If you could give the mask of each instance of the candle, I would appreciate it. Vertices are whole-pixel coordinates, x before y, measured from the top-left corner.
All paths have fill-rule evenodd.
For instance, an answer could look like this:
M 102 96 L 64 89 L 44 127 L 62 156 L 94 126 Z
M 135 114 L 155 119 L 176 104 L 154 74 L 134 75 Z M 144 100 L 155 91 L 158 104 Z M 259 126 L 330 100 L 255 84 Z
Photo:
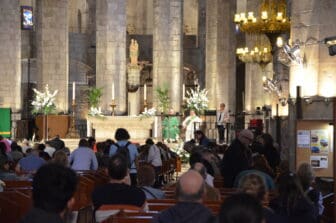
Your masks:
M 73 82 L 72 87 L 73 92 L 72 93 L 72 100 L 75 100 L 75 90 L 76 86 L 75 82 Z
M 254 16 L 253 13 L 254 12 L 248 12 L 248 16 L 247 19 L 251 21 L 253 21 Z
M 147 87 L 145 83 L 144 86 L 144 100 L 147 100 Z
M 112 100 L 115 100 L 115 90 L 114 83 L 112 83 Z
M 183 84 L 182 87 L 182 99 L 185 100 L 185 84 Z

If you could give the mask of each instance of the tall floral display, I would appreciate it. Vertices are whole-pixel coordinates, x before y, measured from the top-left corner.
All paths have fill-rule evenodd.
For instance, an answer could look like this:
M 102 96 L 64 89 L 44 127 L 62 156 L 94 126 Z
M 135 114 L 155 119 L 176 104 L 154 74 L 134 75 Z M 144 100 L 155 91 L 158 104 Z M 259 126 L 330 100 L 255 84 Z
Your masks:
M 198 114 L 202 114 L 208 107 L 208 103 L 207 90 L 205 89 L 200 90 L 200 89 L 199 85 L 195 90 L 193 89 L 192 89 L 185 94 L 187 94 L 186 99 L 186 105 L 187 109 L 192 110 L 190 109 L 195 110 L 196 113 Z
M 58 90 L 55 90 L 52 94 L 49 90 L 49 88 L 47 84 L 45 87 L 45 91 L 43 92 L 38 91 L 37 89 L 33 88 L 34 93 L 35 91 L 35 96 L 33 101 L 32 102 L 33 109 L 32 112 L 34 114 L 42 114 L 43 116 L 43 132 L 42 130 L 43 135 L 43 139 L 47 140 L 48 138 L 48 120 L 47 116 L 52 113 L 56 111 L 55 99 L 58 92 Z
M 47 115 L 52 113 L 55 112 L 56 108 L 55 101 L 58 90 L 55 90 L 52 94 L 49 90 L 49 88 L 47 84 L 45 87 L 45 91 L 43 92 L 38 91 L 37 89 L 33 88 L 34 94 L 35 92 L 35 97 L 33 101 L 32 102 L 33 108 L 32 113 L 35 114 L 42 114 Z

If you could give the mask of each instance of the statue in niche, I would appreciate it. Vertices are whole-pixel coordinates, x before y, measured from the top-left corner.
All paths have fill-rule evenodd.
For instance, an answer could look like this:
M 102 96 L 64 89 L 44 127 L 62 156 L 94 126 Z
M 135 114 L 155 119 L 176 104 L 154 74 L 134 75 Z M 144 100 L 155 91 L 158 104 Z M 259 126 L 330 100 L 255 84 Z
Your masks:
M 139 47 L 137 41 L 133 39 L 131 39 L 130 48 L 129 46 L 130 54 L 130 64 L 133 65 L 138 65 L 138 59 L 139 51 Z

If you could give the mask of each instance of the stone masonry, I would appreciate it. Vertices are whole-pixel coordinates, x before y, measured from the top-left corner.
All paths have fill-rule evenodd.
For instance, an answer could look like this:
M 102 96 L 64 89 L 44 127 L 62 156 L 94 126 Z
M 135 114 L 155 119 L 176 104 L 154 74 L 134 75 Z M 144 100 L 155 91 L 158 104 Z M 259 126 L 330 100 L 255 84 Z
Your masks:
M 21 110 L 21 60 L 21 43 L 20 16 L 18 16 L 20 11 L 19 2 L 18 0 L 3 0 L 0 4 L 0 13 L 1 17 L 0 22 L 0 69 L 1 84 L 0 93 L 0 107 L 11 107 L 13 112 L 17 112 Z
M 97 87 L 103 87 L 103 95 L 101 99 L 102 110 L 106 112 L 111 112 L 110 105 L 112 101 L 112 84 L 114 83 L 115 94 L 114 93 L 117 106 L 116 109 L 117 114 L 125 113 L 127 108 L 126 75 L 126 1 L 122 0 L 101 0 L 96 2 L 97 6 L 96 10 L 96 81 Z
M 37 77 L 38 89 L 44 91 L 45 84 L 48 84 L 51 91 L 58 90 L 58 92 L 55 103 L 58 111 L 61 112 L 68 112 L 68 72 L 69 68 L 68 55 L 68 21 L 67 8 L 68 0 L 60 0 L 56 1 L 52 0 L 37 0 L 36 5 L 36 14 L 37 19 L 36 30 L 37 58 Z
M 154 16 L 153 39 L 153 86 L 154 92 L 157 87 L 162 87 L 166 85 L 168 87 L 171 104 L 173 108 L 176 112 L 180 111 L 180 107 L 182 96 L 181 78 L 182 74 L 183 59 L 182 55 L 183 51 L 182 42 L 183 6 L 183 1 L 179 0 L 154 0 Z M 154 94 L 154 106 L 156 105 L 155 92 Z
M 207 0 L 206 20 L 207 24 L 206 29 L 206 89 L 208 90 L 209 104 L 209 109 L 215 109 L 219 103 L 224 102 L 229 110 L 234 111 L 235 109 L 235 84 L 236 80 L 235 75 L 235 28 L 231 18 L 233 18 L 236 6 L 235 1 L 215 0 Z

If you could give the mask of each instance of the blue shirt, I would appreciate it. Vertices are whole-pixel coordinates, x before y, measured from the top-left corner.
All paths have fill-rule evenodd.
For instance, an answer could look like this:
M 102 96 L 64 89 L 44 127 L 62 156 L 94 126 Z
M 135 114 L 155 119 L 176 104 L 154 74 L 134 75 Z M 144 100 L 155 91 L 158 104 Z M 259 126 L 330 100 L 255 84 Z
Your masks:
M 18 163 L 23 171 L 29 172 L 33 172 L 37 171 L 38 168 L 42 166 L 42 165 L 46 163 L 43 159 L 33 154 L 31 154 L 26 157 L 21 159 Z
M 130 159 L 132 165 L 131 166 L 130 173 L 137 173 L 135 162 L 136 157 L 138 156 L 138 152 L 137 147 L 133 144 L 129 144 L 127 148 L 129 149 Z M 118 148 L 114 145 L 112 144 L 110 148 L 109 155 L 110 156 L 114 155 L 116 152 Z M 126 145 L 128 141 L 126 140 L 122 140 L 124 141 L 118 141 L 117 144 L 121 147 Z
M 72 152 L 69 158 L 69 162 L 70 164 L 72 169 L 77 170 L 97 170 L 98 168 L 98 164 L 97 159 L 92 149 L 85 147 L 78 147 L 77 149 Z

